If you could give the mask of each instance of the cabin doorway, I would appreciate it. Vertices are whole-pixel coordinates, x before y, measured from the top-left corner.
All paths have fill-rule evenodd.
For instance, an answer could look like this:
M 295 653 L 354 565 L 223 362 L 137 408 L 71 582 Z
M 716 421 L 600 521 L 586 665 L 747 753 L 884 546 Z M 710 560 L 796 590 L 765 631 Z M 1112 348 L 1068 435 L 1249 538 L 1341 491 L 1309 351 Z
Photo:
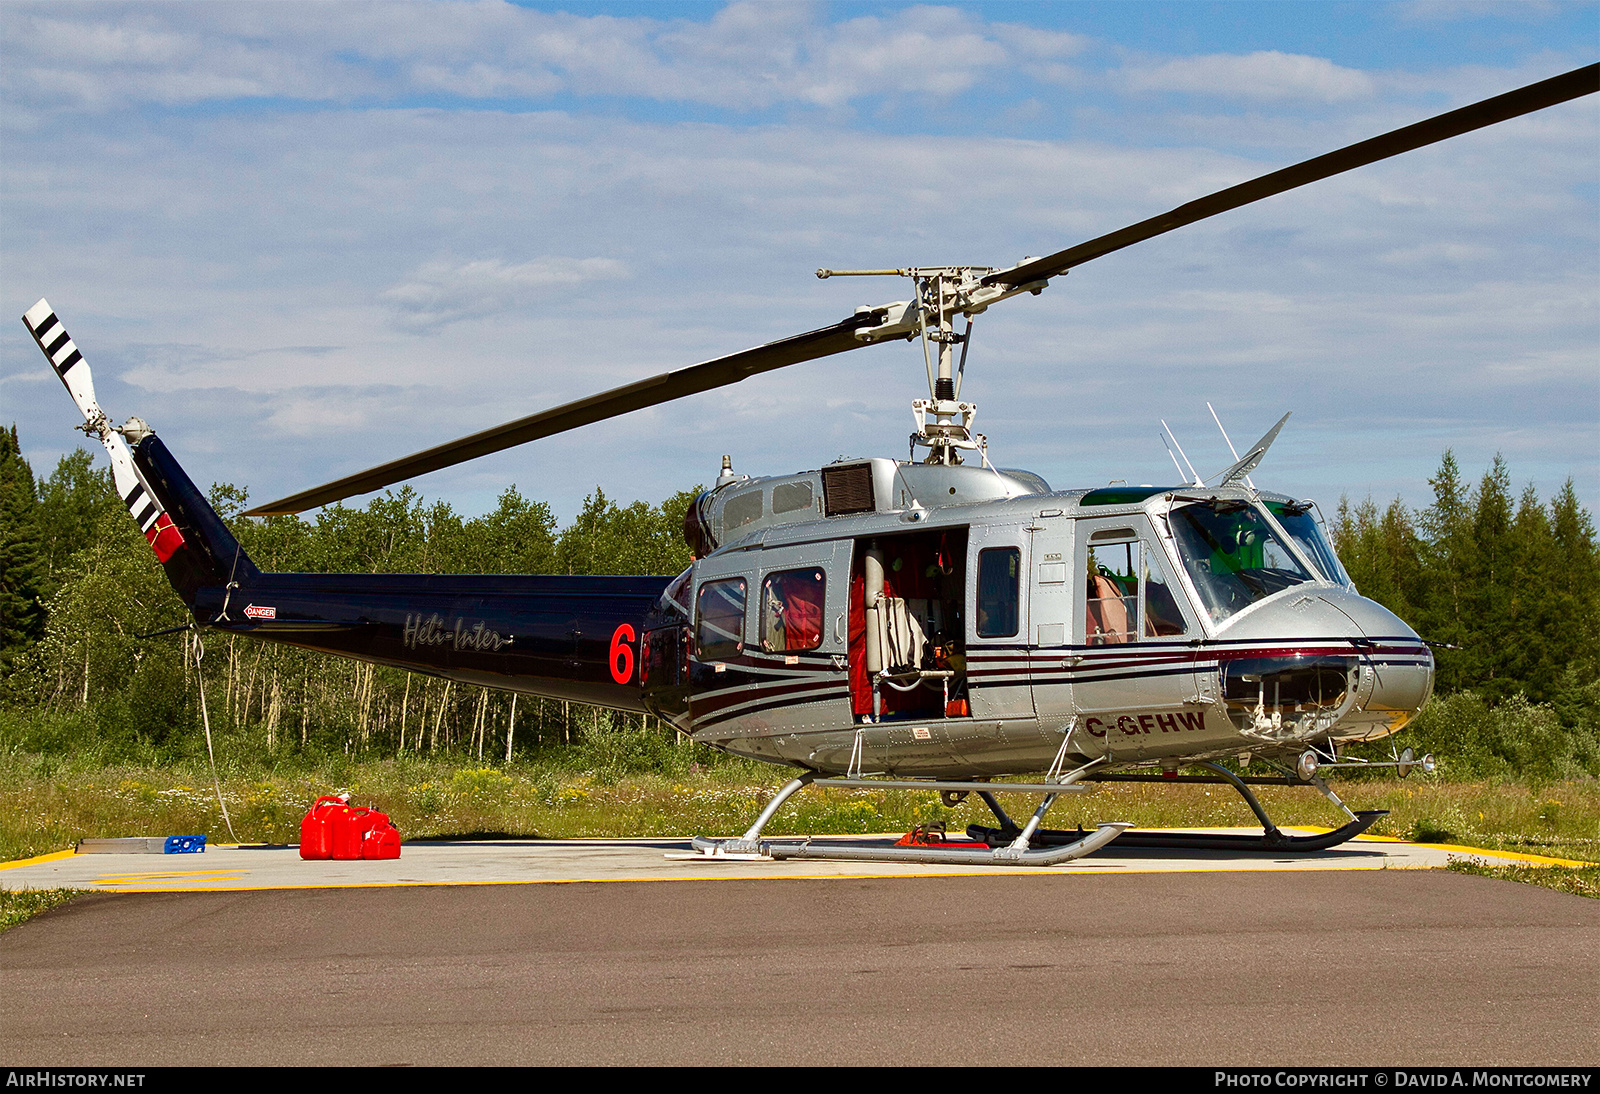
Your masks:
M 861 538 L 855 542 L 850 579 L 848 656 L 852 711 L 857 722 L 969 717 L 964 636 L 965 616 L 967 528 L 957 528 Z

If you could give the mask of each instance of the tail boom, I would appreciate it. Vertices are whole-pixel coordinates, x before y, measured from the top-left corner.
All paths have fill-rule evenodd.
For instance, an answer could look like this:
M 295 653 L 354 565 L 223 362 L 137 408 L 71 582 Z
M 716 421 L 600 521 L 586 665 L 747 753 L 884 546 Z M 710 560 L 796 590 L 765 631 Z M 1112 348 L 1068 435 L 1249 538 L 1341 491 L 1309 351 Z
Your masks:
M 262 573 L 153 430 L 137 419 L 114 428 L 96 400 L 90 369 L 47 301 L 41 299 L 22 318 L 85 419 L 84 431 L 98 437 L 110 457 L 115 487 L 162 565 L 170 583 L 201 627 L 429 674 L 467 683 L 643 712 L 640 652 L 643 621 L 671 579 L 667 577 L 534 576 Z
M 193 609 L 213 629 L 429 674 L 466 683 L 643 713 L 639 651 L 642 622 L 671 579 L 666 577 L 260 573 L 245 581 L 202 589 Z

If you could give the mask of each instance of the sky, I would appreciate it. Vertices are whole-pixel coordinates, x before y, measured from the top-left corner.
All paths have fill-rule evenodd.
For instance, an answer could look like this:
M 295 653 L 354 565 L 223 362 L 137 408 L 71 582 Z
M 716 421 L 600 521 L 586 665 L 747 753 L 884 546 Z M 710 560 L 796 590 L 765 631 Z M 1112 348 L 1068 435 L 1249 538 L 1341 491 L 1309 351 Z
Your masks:
M 604 3 L 32 4 L 0 1 L 0 315 L 48 297 L 90 363 L 107 414 L 151 423 L 198 483 L 233 482 L 258 503 L 578 397 L 833 322 L 860 306 L 907 298 L 904 280 L 814 278 L 813 270 L 963 263 L 998 267 L 1064 248 L 1267 171 L 1597 60 L 1600 3 Z M 1031 468 L 1059 488 L 1176 480 L 1158 425 L 1167 420 L 1202 475 L 1233 462 L 1204 404 L 1212 402 L 1241 451 L 1287 410 L 1294 414 L 1254 481 L 1332 507 L 1344 496 L 1422 505 L 1446 448 L 1474 479 L 1503 453 L 1518 492 L 1530 483 L 1546 498 L 1569 477 L 1591 510 L 1600 502 L 1600 96 L 1591 96 L 1262 202 L 1094 261 L 977 318 L 964 387 L 997 465 Z M 486 511 L 510 483 L 570 520 L 588 493 L 652 501 L 715 477 L 724 452 L 742 474 L 787 474 L 844 456 L 905 455 L 910 400 L 927 394 L 920 348 L 899 342 L 813 362 L 424 476 L 412 485 L 468 514 Z M 76 411 L 18 320 L 0 324 L 0 412 L 39 473 L 82 442 Z

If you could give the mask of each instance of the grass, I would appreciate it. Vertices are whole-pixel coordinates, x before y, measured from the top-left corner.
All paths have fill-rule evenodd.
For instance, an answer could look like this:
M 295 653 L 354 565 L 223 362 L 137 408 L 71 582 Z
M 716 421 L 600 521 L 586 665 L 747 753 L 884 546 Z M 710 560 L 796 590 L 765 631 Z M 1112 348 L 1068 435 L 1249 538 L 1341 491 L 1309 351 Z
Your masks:
M 1447 868 L 1455 872 L 1533 884 L 1576 895 L 1600 899 L 1600 864 L 1577 868 L 1529 865 L 1491 866 L 1471 859 L 1452 859 Z
M 348 788 L 357 804 L 370 804 L 389 814 L 407 840 L 486 831 L 545 838 L 738 834 L 788 775 L 768 765 L 726 760 L 709 766 L 684 765 L 676 775 L 575 768 L 566 754 L 550 761 L 494 766 L 412 758 L 353 762 L 340 757 L 318 765 L 233 767 L 222 770 L 223 794 L 241 842 L 297 843 L 299 820 L 315 797 Z M 214 843 L 229 840 L 204 764 L 112 765 L 16 750 L 0 755 L 0 862 L 60 850 L 85 837 L 206 833 Z M 1372 780 L 1337 785 L 1352 808 L 1391 810 L 1372 830 L 1374 834 L 1600 862 L 1600 780 L 1584 779 L 1537 784 L 1502 781 L 1448 782 L 1414 777 L 1406 782 Z M 918 822 L 941 821 L 954 831 L 993 819 L 975 796 L 951 810 L 933 792 L 812 789 L 794 797 L 766 830 L 772 835 L 907 830 Z M 1243 801 L 1227 786 L 1198 784 L 1103 783 L 1082 797 L 1062 798 L 1048 818 L 1053 828 L 1121 819 L 1142 827 L 1243 826 L 1256 823 Z M 1282 824 L 1339 825 L 1344 817 L 1307 788 L 1256 787 L 1268 812 Z M 1019 821 L 1033 809 L 1035 797 L 1001 796 Z
M 77 895 L 80 891 L 71 889 L 21 890 L 0 889 L 0 933 L 55 907 L 62 905 Z

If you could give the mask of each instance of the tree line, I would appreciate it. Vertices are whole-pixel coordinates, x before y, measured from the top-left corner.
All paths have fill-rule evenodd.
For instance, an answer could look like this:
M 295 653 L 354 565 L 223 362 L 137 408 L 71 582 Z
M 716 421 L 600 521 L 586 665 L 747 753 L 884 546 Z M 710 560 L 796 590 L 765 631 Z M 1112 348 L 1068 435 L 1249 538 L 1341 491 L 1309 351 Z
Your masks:
M 513 695 L 284 647 L 213 634 L 199 649 L 185 635 L 146 636 L 187 622 L 186 613 L 102 471 L 82 449 L 62 458 L 49 476 L 36 476 L 20 454 L 15 426 L 0 432 L 0 721 L 14 748 L 99 750 L 105 755 L 176 755 L 197 748 L 202 681 L 211 723 L 270 756 L 451 754 L 500 757 L 611 733 L 665 736 L 650 720 Z M 1568 481 L 1545 502 L 1530 484 L 1514 496 L 1509 467 L 1499 456 L 1475 485 L 1465 480 L 1452 453 L 1445 452 L 1426 508 L 1342 499 L 1328 531 L 1358 590 L 1388 607 L 1435 645 L 1440 695 L 1472 693 L 1472 709 L 1537 709 L 1543 730 L 1600 739 L 1600 553 L 1593 521 Z M 308 572 L 672 574 L 690 564 L 681 521 L 698 487 L 652 504 L 619 505 L 597 488 L 571 523 L 560 528 L 548 505 L 509 487 L 489 514 L 468 518 L 405 487 L 358 507 L 330 506 L 309 521 L 296 516 L 244 519 L 245 491 L 225 484 L 212 487 L 211 501 L 263 569 Z
M 1445 694 L 1471 690 L 1491 705 L 1521 694 L 1533 703 L 1552 704 L 1565 725 L 1594 724 L 1600 717 L 1600 559 L 1592 516 L 1579 504 L 1570 478 L 1544 503 L 1531 483 L 1514 495 L 1509 467 L 1499 455 L 1475 486 L 1464 479 L 1453 453 L 1446 451 L 1436 474 L 1428 480 L 1435 499 L 1426 507 L 1413 511 L 1397 498 L 1380 512 L 1370 497 L 1354 507 L 1343 498 L 1330 531 L 1339 556 L 1360 592 L 1394 611 L 1435 646 L 1438 691 Z
M 204 636 L 198 648 L 186 634 L 156 634 L 187 622 L 187 613 L 111 486 L 109 470 L 97 470 L 83 449 L 62 458 L 54 472 L 37 478 L 21 455 L 14 427 L 0 432 L 0 709 L 15 744 L 50 749 L 93 747 L 109 758 L 193 753 L 204 714 L 216 729 L 247 738 L 269 757 L 293 753 L 368 755 L 468 753 L 486 758 L 620 732 L 665 734 L 653 719 L 599 712 L 582 705 L 513 695 L 282 646 L 219 635 Z M 214 485 L 209 500 L 262 569 L 297 572 L 674 574 L 691 562 L 681 531 L 684 513 L 701 487 L 678 492 L 659 504 L 619 504 L 597 487 L 570 524 L 560 528 L 549 506 L 510 486 L 487 515 L 465 518 L 445 502 L 429 502 L 408 487 L 386 493 L 362 507 L 329 506 L 308 521 L 297 516 L 242 518 L 248 494 L 235 486 Z M 203 681 L 206 710 L 197 703 Z

